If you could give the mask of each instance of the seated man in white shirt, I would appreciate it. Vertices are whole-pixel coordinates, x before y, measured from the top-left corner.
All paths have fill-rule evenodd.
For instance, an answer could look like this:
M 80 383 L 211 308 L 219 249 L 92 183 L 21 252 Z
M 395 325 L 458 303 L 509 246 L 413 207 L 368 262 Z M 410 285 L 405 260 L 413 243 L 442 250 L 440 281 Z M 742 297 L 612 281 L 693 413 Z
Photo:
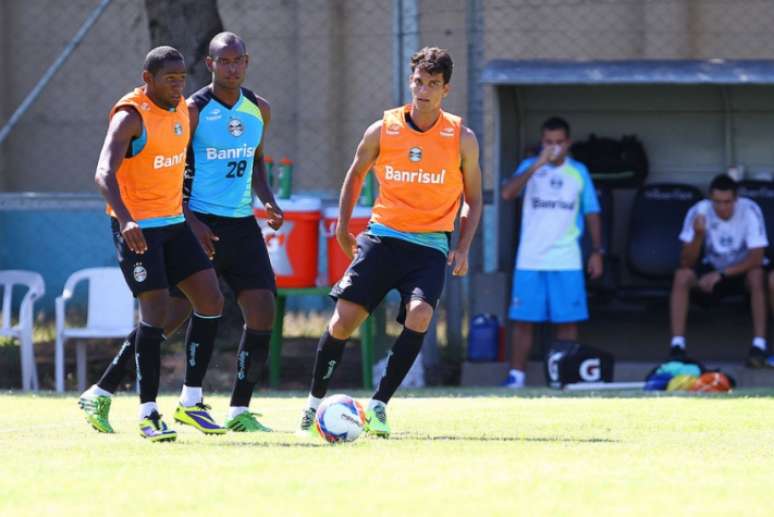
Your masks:
M 768 245 L 764 220 L 760 207 L 751 199 L 737 197 L 737 183 L 729 176 L 721 173 L 712 180 L 709 190 L 709 198 L 696 203 L 687 213 L 679 238 L 683 243 L 679 267 L 675 274 L 671 295 L 671 316 L 672 338 L 670 356 L 677 359 L 684 357 L 686 348 L 685 331 L 690 291 L 697 288 L 701 293 L 718 295 L 746 287 L 750 294 L 753 324 L 753 341 L 746 363 L 748 367 L 763 367 L 766 363 L 766 308 L 763 267 L 765 249 Z

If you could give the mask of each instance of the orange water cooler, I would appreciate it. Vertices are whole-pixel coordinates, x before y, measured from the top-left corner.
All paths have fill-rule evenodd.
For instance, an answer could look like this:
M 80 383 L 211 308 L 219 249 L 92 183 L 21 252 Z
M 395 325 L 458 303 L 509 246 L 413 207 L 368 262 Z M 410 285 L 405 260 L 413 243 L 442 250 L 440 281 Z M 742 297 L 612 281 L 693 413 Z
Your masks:
M 254 211 L 266 243 L 271 263 L 276 277 L 277 287 L 288 288 L 315 287 L 318 270 L 318 250 L 319 228 L 321 216 L 321 201 L 316 198 L 297 196 L 292 196 L 287 199 L 278 199 L 277 201 L 285 216 L 284 225 L 277 231 L 271 229 L 266 222 L 267 214 L 263 206 L 257 206 Z
M 333 285 L 339 281 L 345 272 L 351 261 L 342 250 L 335 236 L 337 219 L 338 219 L 338 207 L 330 207 L 323 210 L 323 223 L 327 247 L 328 273 L 328 284 Z M 365 231 L 371 216 L 371 207 L 356 206 L 353 211 L 349 226 L 349 232 L 356 236 Z

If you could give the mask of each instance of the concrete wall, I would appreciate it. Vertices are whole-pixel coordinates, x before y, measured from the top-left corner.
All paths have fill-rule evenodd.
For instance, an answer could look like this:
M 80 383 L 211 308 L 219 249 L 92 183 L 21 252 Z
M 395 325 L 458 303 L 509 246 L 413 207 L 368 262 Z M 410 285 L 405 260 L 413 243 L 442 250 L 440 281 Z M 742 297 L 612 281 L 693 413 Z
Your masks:
M 219 0 L 224 26 L 244 36 L 252 59 L 247 85 L 266 97 L 273 105 L 273 118 L 266 146 L 267 153 L 278 158 L 286 154 L 296 162 L 295 189 L 335 195 L 363 130 L 392 104 L 392 2 L 385 0 Z M 468 63 L 467 0 L 419 0 L 420 44 L 449 47 L 455 60 L 455 73 L 446 109 L 467 116 L 468 66 L 481 66 L 490 59 L 569 58 L 620 59 L 647 58 L 774 58 L 774 42 L 767 29 L 774 24 L 774 2 L 758 0 L 619 0 L 558 0 L 549 2 L 480 0 L 484 57 L 480 63 Z M 150 42 L 142 1 L 114 0 L 92 31 L 15 130 L 0 155 L 0 189 L 11 191 L 62 191 L 93 192 L 92 175 L 106 126 L 106 113 L 115 100 L 140 81 L 140 67 Z M 0 3 L 0 65 L 5 72 L 0 80 L 0 117 L 7 117 L 49 66 L 96 4 L 96 0 L 9 0 Z M 492 186 L 493 92 L 486 90 L 483 134 L 486 187 Z

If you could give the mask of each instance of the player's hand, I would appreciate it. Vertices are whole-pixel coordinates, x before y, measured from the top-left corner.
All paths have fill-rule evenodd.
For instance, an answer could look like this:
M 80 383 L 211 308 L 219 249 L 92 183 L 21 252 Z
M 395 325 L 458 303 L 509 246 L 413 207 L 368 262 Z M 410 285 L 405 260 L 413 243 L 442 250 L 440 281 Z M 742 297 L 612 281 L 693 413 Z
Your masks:
M 453 276 L 463 276 L 467 274 L 468 270 L 468 258 L 469 250 L 457 248 L 451 251 L 450 252 L 447 259 L 447 265 L 453 267 L 452 272 Z
M 215 242 L 219 241 L 219 237 L 214 234 L 208 225 L 199 220 L 194 216 L 190 216 L 187 220 L 192 231 L 196 237 L 209 259 L 213 259 L 215 254 Z
M 125 242 L 131 251 L 140 255 L 147 251 L 147 242 L 145 241 L 143 233 L 137 222 L 130 220 L 120 224 L 120 232 Z
M 702 235 L 706 232 L 706 220 L 704 215 L 699 214 L 695 216 L 693 223 L 694 232 L 697 234 Z
M 601 277 L 603 273 L 604 269 L 602 255 L 597 252 L 593 252 L 590 256 L 588 260 L 587 269 L 588 274 L 591 279 L 597 279 Z
M 268 202 L 270 203 L 265 203 L 264 207 L 267 213 L 267 222 L 268 226 L 274 230 L 278 230 L 282 225 L 284 221 L 284 213 L 278 205 Z
M 550 162 L 554 157 L 554 146 L 544 146 L 541 151 L 537 161 L 537 164 L 542 166 Z
M 717 283 L 721 280 L 721 276 L 719 272 L 714 271 L 709 273 L 702 275 L 698 281 L 698 285 L 701 290 L 706 293 L 711 293 Z
M 336 238 L 341 248 L 348 258 L 353 259 L 357 252 L 356 237 L 349 232 L 347 228 L 343 228 L 337 224 L 336 234 Z

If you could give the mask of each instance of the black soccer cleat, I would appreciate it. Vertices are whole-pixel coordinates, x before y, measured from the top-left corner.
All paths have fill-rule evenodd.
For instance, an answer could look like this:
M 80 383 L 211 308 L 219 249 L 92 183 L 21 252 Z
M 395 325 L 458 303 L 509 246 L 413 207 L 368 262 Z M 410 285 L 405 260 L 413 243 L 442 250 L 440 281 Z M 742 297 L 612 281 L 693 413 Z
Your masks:
M 755 368 L 753 369 L 763 368 L 767 366 L 767 359 L 766 352 L 758 347 L 752 346 L 748 354 L 745 364 L 746 368 Z
M 670 346 L 669 359 L 671 360 L 675 360 L 679 361 L 684 359 L 686 355 L 685 347 L 675 346 Z

